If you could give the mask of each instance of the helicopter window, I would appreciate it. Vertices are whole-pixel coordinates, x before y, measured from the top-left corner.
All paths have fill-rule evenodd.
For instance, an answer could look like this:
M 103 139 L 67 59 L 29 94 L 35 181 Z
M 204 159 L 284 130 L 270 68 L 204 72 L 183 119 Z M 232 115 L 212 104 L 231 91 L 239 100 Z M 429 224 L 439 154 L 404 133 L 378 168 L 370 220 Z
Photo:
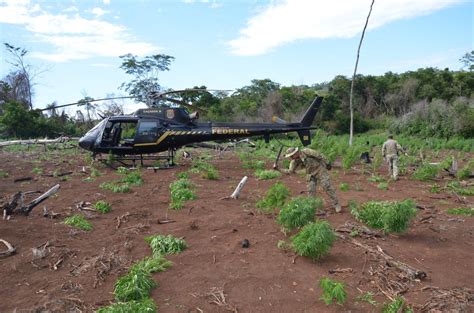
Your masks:
M 139 133 L 138 131 L 139 136 L 148 136 L 153 135 L 151 136 L 156 136 L 157 132 L 157 123 L 155 122 L 141 122 L 139 128 Z
M 133 145 L 133 141 L 135 136 L 136 130 L 136 124 L 138 124 L 134 121 L 132 122 L 111 122 L 107 123 L 102 139 L 102 144 L 106 146 L 116 147 L 119 146 L 126 146 Z

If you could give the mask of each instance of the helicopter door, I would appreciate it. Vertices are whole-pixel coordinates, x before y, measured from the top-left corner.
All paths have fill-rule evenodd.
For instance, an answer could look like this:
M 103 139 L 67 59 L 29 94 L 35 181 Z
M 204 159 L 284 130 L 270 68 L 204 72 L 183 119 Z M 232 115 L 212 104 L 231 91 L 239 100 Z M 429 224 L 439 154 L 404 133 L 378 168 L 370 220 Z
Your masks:
M 106 147 L 115 148 L 132 147 L 136 131 L 136 121 L 109 121 L 106 126 L 102 137 L 101 146 Z
M 151 143 L 156 142 L 158 135 L 158 123 L 155 121 L 140 121 L 138 128 L 137 135 L 135 138 L 135 144 Z

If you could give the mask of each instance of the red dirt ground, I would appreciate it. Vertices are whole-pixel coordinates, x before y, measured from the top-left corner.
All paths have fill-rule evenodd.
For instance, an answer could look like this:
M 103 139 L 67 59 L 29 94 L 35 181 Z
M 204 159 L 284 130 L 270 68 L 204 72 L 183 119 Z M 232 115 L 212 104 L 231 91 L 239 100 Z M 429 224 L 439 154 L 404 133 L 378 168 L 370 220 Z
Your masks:
M 119 177 L 109 168 L 99 170 L 104 174 L 92 182 L 82 182 L 86 175 L 79 173 L 84 163 L 82 156 L 67 156 L 51 153 L 46 161 L 34 161 L 43 154 L 39 152 L 0 152 L 0 168 L 10 176 L 0 178 L 0 196 L 9 196 L 18 191 L 46 190 L 57 183 L 62 184 L 59 192 L 35 208 L 29 216 L 13 216 L 11 220 L 0 220 L 0 238 L 12 243 L 18 249 L 15 255 L 0 259 L 0 312 L 61 312 L 79 310 L 89 312 L 113 302 L 113 287 L 118 277 L 125 274 L 130 264 L 152 254 L 143 237 L 156 234 L 169 234 L 186 239 L 189 248 L 178 255 L 168 256 L 174 265 L 165 272 L 152 275 L 159 286 L 150 294 L 161 312 L 224 312 L 235 309 L 239 312 L 379 312 L 387 298 L 381 293 L 369 274 L 369 266 L 377 264 L 376 259 L 350 244 L 337 239 L 329 255 L 316 262 L 276 248 L 278 240 L 288 240 L 275 222 L 275 215 L 262 215 L 255 210 L 255 203 L 275 181 L 283 181 L 295 197 L 306 189 L 304 178 L 295 174 L 268 181 L 256 181 L 252 170 L 243 169 L 240 160 L 230 151 L 210 161 L 219 169 L 220 179 L 215 181 L 203 179 L 199 174 L 191 174 L 199 199 L 188 202 L 181 211 L 168 210 L 170 182 L 176 179 L 176 173 L 190 169 L 190 161 L 184 161 L 177 168 L 157 171 L 143 170 L 144 184 L 127 194 L 118 194 L 100 189 L 99 184 Z M 375 239 L 356 239 L 372 246 L 379 245 L 393 257 L 427 273 L 428 279 L 413 284 L 403 295 L 412 306 L 419 309 L 431 295 L 427 286 L 449 289 L 457 287 L 473 288 L 474 218 L 446 214 L 447 208 L 464 207 L 455 196 L 448 193 L 429 193 L 430 184 L 410 180 L 406 177 L 391 183 L 387 191 L 377 189 L 377 183 L 367 182 L 368 175 L 362 175 L 359 170 L 345 172 L 337 167 L 332 171 L 334 186 L 346 181 L 352 189 L 348 192 L 336 191 L 344 207 L 343 214 L 334 214 L 325 195 L 325 210 L 319 218 L 327 220 L 336 228 L 348 221 L 355 222 L 347 206 L 350 199 L 361 203 L 370 200 L 399 200 L 411 198 L 426 209 L 420 211 L 407 234 L 385 236 Z M 89 232 L 79 231 L 61 223 L 64 217 L 80 212 L 75 205 L 82 201 L 95 202 L 102 199 L 112 204 L 112 212 L 105 214 L 85 212 L 95 229 Z M 348 298 L 345 304 L 327 306 L 320 300 L 321 292 L 318 282 L 323 276 L 345 282 Z M 239 200 L 219 200 L 230 194 L 245 174 L 249 179 Z M 44 173 L 75 171 L 65 182 L 59 177 L 47 177 L 30 173 L 34 167 L 41 167 Z M 209 294 L 214 287 L 223 288 L 227 305 L 218 306 L 210 301 Z M 356 300 L 357 296 L 366 291 L 374 292 L 378 307 Z M 32 248 L 39 247 L 49 241 L 44 258 L 33 255 Z M 54 219 L 43 217 L 43 206 L 61 215 Z M 13 179 L 32 175 L 36 177 L 31 182 L 13 183 Z M 329 274 L 329 269 L 352 268 L 353 272 Z M 128 216 L 117 229 L 117 218 L 127 213 L 138 213 Z M 244 250 L 239 243 L 244 239 L 250 240 L 250 248 Z M 167 218 L 177 222 L 160 225 L 157 220 Z M 434 216 L 425 223 L 422 218 L 430 215 Z M 356 181 L 362 190 L 354 191 Z M 473 203 L 474 197 L 467 197 L 467 201 Z

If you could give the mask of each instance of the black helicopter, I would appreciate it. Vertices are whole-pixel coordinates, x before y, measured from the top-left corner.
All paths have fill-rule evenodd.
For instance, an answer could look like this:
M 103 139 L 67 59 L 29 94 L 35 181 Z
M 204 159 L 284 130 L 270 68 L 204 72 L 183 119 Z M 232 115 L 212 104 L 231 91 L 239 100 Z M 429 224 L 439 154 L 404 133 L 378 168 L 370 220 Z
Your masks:
M 323 98 L 318 96 L 313 100 L 300 122 L 288 123 L 278 118 L 274 118 L 274 123 L 240 123 L 208 122 L 198 122 L 199 115 L 198 111 L 189 114 L 185 108 L 192 109 L 199 109 L 183 101 L 167 96 L 168 94 L 192 91 L 210 91 L 205 89 L 187 89 L 185 90 L 151 94 L 150 97 L 158 102 L 162 100 L 173 103 L 173 105 L 163 104 L 144 109 L 140 109 L 133 114 L 107 117 L 86 133 L 79 141 L 79 146 L 96 154 L 111 153 L 128 160 L 137 160 L 132 155 L 140 155 L 142 160 L 144 155 L 168 151 L 168 160 L 174 156 L 174 151 L 183 146 L 200 142 L 240 138 L 254 136 L 263 136 L 268 143 L 271 134 L 297 132 L 303 145 L 311 144 L 310 130 L 316 128 L 311 126 L 318 110 L 321 105 Z M 57 106 L 64 107 L 72 104 Z M 118 97 L 122 98 L 132 98 L 130 97 Z M 104 99 L 92 100 L 99 101 Z

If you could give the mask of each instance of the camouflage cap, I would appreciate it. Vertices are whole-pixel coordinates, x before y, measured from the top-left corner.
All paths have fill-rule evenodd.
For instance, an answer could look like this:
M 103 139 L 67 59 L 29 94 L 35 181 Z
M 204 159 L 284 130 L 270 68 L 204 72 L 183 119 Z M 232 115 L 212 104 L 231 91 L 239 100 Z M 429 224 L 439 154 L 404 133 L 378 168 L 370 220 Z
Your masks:
M 297 147 L 291 147 L 287 149 L 285 156 L 285 158 L 289 158 L 295 154 L 299 151 L 299 148 Z

